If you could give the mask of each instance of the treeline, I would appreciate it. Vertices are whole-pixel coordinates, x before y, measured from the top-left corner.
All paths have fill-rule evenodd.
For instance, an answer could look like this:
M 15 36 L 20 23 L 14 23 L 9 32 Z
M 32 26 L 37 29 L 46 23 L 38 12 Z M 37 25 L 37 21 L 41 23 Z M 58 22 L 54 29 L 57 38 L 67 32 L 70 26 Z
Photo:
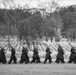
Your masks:
M 60 36 L 61 36 L 70 40 L 74 40 L 75 42 L 76 36 L 76 8 L 75 8 L 71 6 L 67 7 L 61 7 L 61 8 L 56 10 L 48 15 L 48 13 L 45 14 L 47 15 L 43 15 L 43 17 L 40 11 L 37 11 L 39 10 L 38 8 L 36 12 L 32 13 L 31 12 L 32 9 L 24 9 L 20 8 L 8 9 L 0 9 L 0 35 L 4 37 L 4 36 L 8 35 L 13 36 L 17 35 L 19 39 L 19 40 L 24 39 L 28 42 L 27 43 L 31 40 L 36 40 L 38 38 L 43 39 L 41 38 L 45 37 L 47 41 L 49 37 L 50 40 L 51 38 L 51 42 L 52 41 L 54 37 L 56 41 L 60 41 Z M 41 11 L 43 10 L 40 9 Z

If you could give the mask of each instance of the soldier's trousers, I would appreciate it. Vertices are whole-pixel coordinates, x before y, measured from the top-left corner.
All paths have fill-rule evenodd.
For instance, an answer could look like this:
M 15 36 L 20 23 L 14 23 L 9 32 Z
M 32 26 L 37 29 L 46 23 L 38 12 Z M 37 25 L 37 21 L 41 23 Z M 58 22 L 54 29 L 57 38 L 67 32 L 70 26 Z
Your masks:
M 13 60 L 16 65 L 17 61 L 16 59 L 15 59 L 10 59 L 8 63 L 9 63 L 10 65 Z
M 63 54 L 59 52 L 56 57 L 56 61 L 55 62 L 57 63 L 62 62 L 60 63 L 65 63 Z
M 76 54 L 73 54 L 71 53 L 68 63 L 73 63 L 71 62 L 76 63 Z
M 76 59 L 71 59 L 67 62 L 69 63 L 73 63 L 71 62 L 76 63 Z
M 2 62 L 4 65 L 6 62 L 6 60 L 2 59 L 1 61 L 0 59 L 0 64 Z
M 29 63 L 29 59 L 21 59 L 20 62 L 21 63 L 25 62 L 26 64 Z
M 69 59 L 68 63 L 73 63 L 71 62 L 76 63 L 76 58 L 72 59 Z
M 70 63 L 74 62 L 74 59 L 69 59 L 68 63 Z
M 46 54 L 45 60 L 44 63 L 48 62 L 47 61 L 48 59 L 50 64 L 52 61 L 52 59 L 50 55 Z
M 42 63 L 40 61 L 40 58 L 38 54 L 34 54 L 33 57 L 33 61 L 32 59 L 31 63 L 36 63 L 34 62 L 38 63 Z
M 61 59 L 56 59 L 55 63 L 56 62 L 57 63 L 62 62 L 60 63 L 65 63 L 64 58 L 59 58 Z
M 25 62 L 26 64 L 29 63 L 29 58 L 27 54 L 23 53 L 22 52 L 20 63 L 21 63 Z
M 10 65 L 13 60 L 16 65 L 17 62 L 17 57 L 16 59 L 15 55 L 12 55 L 8 63 L 9 63 Z
M 34 62 L 38 63 L 41 63 L 40 59 L 34 59 L 33 57 L 33 61 L 32 59 L 31 63 L 36 63 Z
M 6 58 L 7 57 L 3 54 L 1 55 L 0 56 L 0 63 L 4 63 L 3 64 L 7 63 Z

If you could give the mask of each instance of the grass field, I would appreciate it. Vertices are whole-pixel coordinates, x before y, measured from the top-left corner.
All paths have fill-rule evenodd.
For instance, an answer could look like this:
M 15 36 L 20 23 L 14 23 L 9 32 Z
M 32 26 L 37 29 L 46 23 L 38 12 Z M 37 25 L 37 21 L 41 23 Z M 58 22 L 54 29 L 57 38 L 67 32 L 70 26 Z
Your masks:
M 54 63 L 48 64 L 49 63 L 44 64 L 40 63 L 42 64 L 12 64 L 8 65 L 10 64 L 7 64 L 3 65 L 5 64 L 0 64 L 0 75 L 76 75 L 76 64 L 67 64 L 69 63 L 61 64 L 62 63 L 58 64 Z
M 16 55 L 16 56 L 18 60 L 17 62 L 19 63 L 15 64 L 11 63 L 13 64 L 0 64 L 0 75 L 76 75 L 76 64 L 71 63 L 73 64 L 69 64 L 67 63 L 68 59 L 67 60 L 65 55 L 65 59 L 66 63 L 63 64 L 61 63 L 58 64 L 54 62 L 55 60 L 56 59 L 52 59 L 53 61 L 50 65 L 48 62 L 45 64 L 43 64 L 44 58 L 41 59 L 41 62 L 43 63 L 37 64 L 29 64 L 31 63 L 27 64 L 23 63 L 24 64 L 19 64 L 20 57 L 20 53 L 19 55 Z M 10 55 L 6 55 L 7 58 L 7 62 L 10 58 Z M 52 58 L 54 58 L 57 56 L 55 55 L 56 56 Z

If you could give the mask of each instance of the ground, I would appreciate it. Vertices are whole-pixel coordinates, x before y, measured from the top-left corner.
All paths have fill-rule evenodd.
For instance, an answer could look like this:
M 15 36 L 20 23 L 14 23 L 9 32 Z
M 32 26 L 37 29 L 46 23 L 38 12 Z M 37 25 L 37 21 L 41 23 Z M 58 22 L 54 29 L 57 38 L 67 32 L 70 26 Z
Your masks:
M 24 64 L 26 63 L 21 64 L 17 63 L 19 64 L 12 64 L 14 63 L 10 64 L 0 64 L 0 75 L 76 75 L 76 64 L 71 63 L 73 64 L 68 64 L 67 62 L 64 64 L 59 63 L 61 64 L 57 64 L 54 62 L 50 64 L 48 62 L 45 64 L 42 63 L 38 64 Z
M 43 64 L 44 58 L 41 59 L 41 62 L 43 63 L 37 64 L 30 64 L 32 63 L 27 64 L 23 63 L 24 64 L 19 64 L 20 57 L 20 53 L 19 55 L 16 55 L 17 59 L 17 62 L 19 63 L 15 64 L 11 63 L 13 64 L 4 64 L 0 63 L 0 75 L 76 75 L 76 64 L 71 63 L 73 64 L 69 64 L 67 63 L 69 59 L 68 58 L 67 59 L 65 55 L 65 63 L 64 64 L 58 63 L 60 64 L 55 63 L 55 59 L 52 59 L 53 62 L 50 64 L 49 65 L 48 60 L 46 64 Z M 10 55 L 6 55 L 7 59 L 7 63 L 9 61 L 10 57 Z M 30 57 L 30 62 L 32 60 Z M 56 56 L 52 58 L 54 58 L 57 56 L 55 55 Z

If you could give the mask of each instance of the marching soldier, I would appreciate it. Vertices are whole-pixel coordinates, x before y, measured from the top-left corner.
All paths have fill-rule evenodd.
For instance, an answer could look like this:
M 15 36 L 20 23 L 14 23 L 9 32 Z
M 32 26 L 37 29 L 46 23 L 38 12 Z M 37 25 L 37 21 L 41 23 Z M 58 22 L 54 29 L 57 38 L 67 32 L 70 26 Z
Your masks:
M 68 63 L 73 63 L 71 62 L 76 63 L 76 54 L 75 49 L 72 45 L 71 52 Z
M 25 62 L 26 64 L 29 63 L 28 51 L 28 49 L 23 47 L 22 52 L 20 63 L 21 63 Z
M 0 53 L 0 64 L 2 61 L 3 64 L 7 63 L 5 54 L 4 49 L 5 48 L 1 48 Z
M 76 54 L 75 52 L 74 63 L 76 63 Z
M 46 55 L 44 63 L 48 62 L 46 61 L 49 60 L 49 64 L 50 62 L 51 64 L 52 60 L 50 53 L 51 54 L 49 47 L 47 47 L 46 51 Z
M 9 63 L 10 65 L 13 60 L 15 64 L 17 63 L 17 59 L 15 55 L 15 53 L 16 53 L 14 48 L 11 46 L 11 55 L 10 59 L 8 63 Z
M 40 61 L 40 58 L 38 54 L 38 49 L 34 47 L 33 54 L 33 61 L 32 59 L 31 63 L 36 63 L 34 62 L 38 63 L 42 63 Z
M 59 63 L 61 60 L 61 63 L 65 63 L 64 58 L 63 54 L 64 56 L 64 52 L 61 46 L 59 45 L 58 49 L 58 53 L 56 57 L 56 61 L 54 62 Z

